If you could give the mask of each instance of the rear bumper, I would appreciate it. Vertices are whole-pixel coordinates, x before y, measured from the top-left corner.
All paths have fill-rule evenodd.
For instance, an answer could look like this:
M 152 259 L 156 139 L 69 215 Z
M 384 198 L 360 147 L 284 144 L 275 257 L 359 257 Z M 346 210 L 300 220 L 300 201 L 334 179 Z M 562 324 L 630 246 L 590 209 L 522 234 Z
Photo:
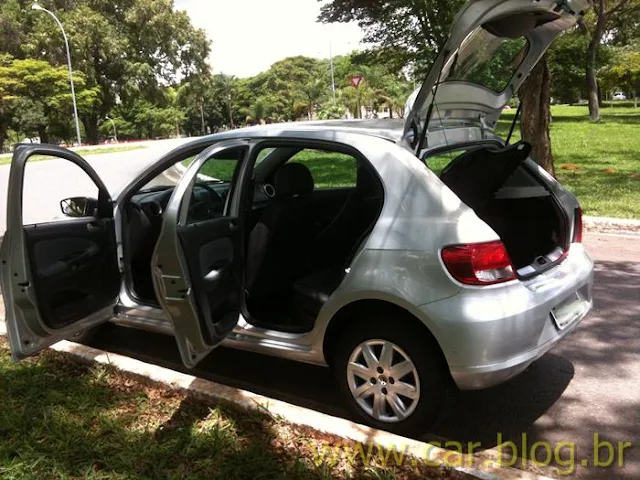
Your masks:
M 459 389 L 466 390 L 483 389 L 500 384 L 516 376 L 521 373 L 532 363 L 541 357 L 555 346 L 559 342 L 576 328 L 583 318 L 587 315 L 591 308 L 593 302 L 589 302 L 588 307 L 570 326 L 563 330 L 553 339 L 541 346 L 517 356 L 513 357 L 506 361 L 494 364 L 472 367 L 457 367 L 450 370 L 452 376 Z
M 593 263 L 581 244 L 573 244 L 568 258 L 555 268 L 526 282 L 516 281 L 494 287 L 463 288 L 459 294 L 444 300 L 422 306 L 423 313 L 435 323 L 434 333 L 448 362 L 451 374 L 458 387 L 462 390 L 487 388 L 501 383 L 524 371 L 531 363 L 542 356 L 574 330 L 592 308 Z M 556 308 L 568 302 L 571 307 L 562 311 L 569 318 L 565 326 L 555 319 L 552 313 Z

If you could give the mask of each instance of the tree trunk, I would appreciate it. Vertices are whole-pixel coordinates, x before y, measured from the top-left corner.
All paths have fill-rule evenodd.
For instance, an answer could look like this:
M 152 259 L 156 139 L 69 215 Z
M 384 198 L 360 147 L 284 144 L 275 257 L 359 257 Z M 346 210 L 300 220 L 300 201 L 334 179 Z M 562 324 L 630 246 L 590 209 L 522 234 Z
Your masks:
M 589 44 L 588 51 L 587 66 L 586 71 L 587 93 L 589 108 L 589 112 L 590 118 L 594 121 L 600 121 L 600 109 L 598 91 L 598 85 L 596 71 L 597 44 L 594 44 L 594 40 Z
M 206 131 L 204 115 L 204 101 L 202 98 L 200 104 L 201 124 L 201 131 L 203 136 L 206 135 Z
M 532 144 L 532 158 L 548 172 L 554 176 L 554 164 L 549 129 L 551 120 L 550 103 L 551 94 L 550 87 L 550 78 L 547 61 L 545 56 L 532 71 L 530 75 L 520 88 L 519 96 L 522 103 L 521 114 L 521 127 L 522 139 Z
M 50 141 L 46 126 L 39 126 L 38 129 L 38 135 L 40 139 L 40 143 L 46 144 L 50 143 Z
M 230 100 L 228 103 L 228 111 L 230 127 L 231 129 L 235 129 L 235 126 L 233 118 L 232 110 L 232 106 Z
M 0 126 L 0 153 L 4 153 L 4 144 L 6 140 L 7 134 L 7 128 L 4 126 Z
M 91 145 L 95 145 L 99 143 L 99 138 L 98 119 L 97 115 L 90 115 L 88 116 L 83 116 L 81 120 L 85 128 L 87 138 L 84 140 Z
M 599 91 L 597 77 L 597 57 L 601 41 L 604 34 L 604 29 L 606 22 L 606 14 L 604 11 L 604 1 L 600 1 L 600 8 L 598 12 L 596 25 L 590 42 L 588 46 L 587 52 L 586 71 L 587 93 L 589 108 L 589 114 L 592 121 L 600 121 L 600 110 Z

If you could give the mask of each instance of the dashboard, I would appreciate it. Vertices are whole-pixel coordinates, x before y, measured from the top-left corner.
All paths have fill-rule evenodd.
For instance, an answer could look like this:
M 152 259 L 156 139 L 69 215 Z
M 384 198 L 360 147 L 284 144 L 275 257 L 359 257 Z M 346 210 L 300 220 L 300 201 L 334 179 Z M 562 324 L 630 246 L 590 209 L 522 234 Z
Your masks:
M 230 182 L 207 181 L 205 182 L 197 182 L 194 186 L 191 199 L 189 203 L 188 222 L 190 223 L 207 220 L 222 215 L 230 189 Z M 161 218 L 167 206 L 174 191 L 174 186 L 167 187 L 163 186 L 142 191 L 132 196 L 131 203 L 137 207 L 151 220 Z M 275 193 L 272 186 L 268 185 L 255 185 L 253 199 L 253 208 L 258 209 L 266 205 Z

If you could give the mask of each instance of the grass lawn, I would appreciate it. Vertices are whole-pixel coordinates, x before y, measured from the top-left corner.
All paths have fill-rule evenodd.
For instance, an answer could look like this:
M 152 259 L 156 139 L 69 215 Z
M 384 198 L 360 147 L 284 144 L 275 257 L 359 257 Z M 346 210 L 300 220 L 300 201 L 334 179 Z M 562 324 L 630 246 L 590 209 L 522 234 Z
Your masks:
M 552 106 L 553 121 L 551 129 L 552 145 L 555 161 L 556 175 L 559 181 L 577 195 L 586 215 L 640 219 L 640 108 L 625 108 L 605 106 L 602 110 L 602 122 L 594 123 L 589 120 L 587 106 Z M 498 131 L 505 136 L 516 110 L 504 113 Z
M 73 151 L 80 156 L 86 156 L 102 154 L 124 152 L 146 148 L 145 146 L 137 145 L 126 145 L 128 146 L 97 148 L 82 148 Z M 30 158 L 30 161 L 37 161 L 48 160 L 56 157 L 41 155 L 36 155 Z M 0 165 L 11 164 L 11 156 L 0 157 Z
M 47 351 L 38 357 L 18 363 L 10 362 L 6 339 L 0 338 L 0 479 L 141 479 L 158 478 L 221 479 L 286 478 L 314 479 L 335 478 L 465 478 L 460 474 L 407 460 L 399 468 L 393 456 L 387 456 L 386 467 L 374 452 L 373 461 L 366 467 L 361 460 L 350 461 L 347 454 L 319 454 L 343 441 L 307 429 L 293 426 L 265 412 L 240 410 L 197 398 L 162 387 L 145 385 L 137 379 L 107 367 L 85 365 L 59 352 Z

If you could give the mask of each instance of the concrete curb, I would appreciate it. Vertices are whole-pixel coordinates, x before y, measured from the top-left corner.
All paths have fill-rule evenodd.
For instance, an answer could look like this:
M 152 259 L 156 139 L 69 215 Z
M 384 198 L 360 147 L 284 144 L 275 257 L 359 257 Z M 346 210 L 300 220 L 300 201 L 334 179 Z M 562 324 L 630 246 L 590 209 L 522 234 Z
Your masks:
M 640 220 L 630 219 L 623 219 L 607 217 L 596 217 L 584 216 L 583 221 L 585 230 L 589 232 L 621 234 L 626 235 L 640 235 Z
M 366 445 L 375 444 L 384 449 L 402 452 L 415 460 L 425 461 L 434 466 L 446 466 L 471 478 L 483 480 L 552 480 L 547 477 L 509 467 L 501 467 L 497 465 L 498 452 L 494 450 L 487 450 L 470 457 L 423 442 L 379 430 L 261 395 L 206 380 L 117 354 L 107 352 L 68 341 L 61 341 L 50 348 L 56 351 L 66 353 L 86 362 L 108 365 L 122 371 L 168 387 L 236 405 L 242 408 L 267 412 L 290 423 Z M 6 325 L 0 318 L 0 335 L 6 335 Z

